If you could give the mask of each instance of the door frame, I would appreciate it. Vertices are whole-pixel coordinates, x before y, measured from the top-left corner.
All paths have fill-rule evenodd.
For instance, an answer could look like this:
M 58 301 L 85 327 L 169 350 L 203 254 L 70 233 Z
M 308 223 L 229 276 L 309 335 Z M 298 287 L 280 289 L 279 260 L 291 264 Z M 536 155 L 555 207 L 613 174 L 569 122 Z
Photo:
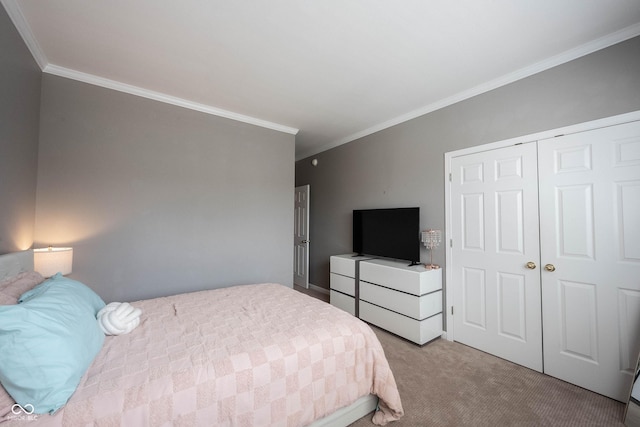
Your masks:
M 640 110 L 632 112 L 559 128 L 544 131 L 532 134 L 467 148 L 445 153 L 445 166 L 444 170 L 445 196 L 445 296 L 446 330 L 442 336 L 450 341 L 455 341 L 453 314 L 454 291 L 453 286 L 449 286 L 452 280 L 451 276 L 452 250 L 451 245 L 452 237 L 451 186 L 451 161 L 455 157 L 497 149 L 521 143 L 528 143 L 561 135 L 566 135 L 620 124 L 628 122 L 640 120 Z
M 297 259 L 296 250 L 299 244 L 296 240 L 296 229 L 297 220 L 294 206 L 294 272 L 293 270 L 294 278 L 293 277 L 294 285 L 303 286 L 308 290 L 310 286 L 309 279 L 309 245 L 310 241 L 309 236 L 310 232 L 309 228 L 310 216 L 310 184 L 299 186 L 294 188 L 294 194 L 299 191 L 303 191 L 306 195 L 305 199 L 306 203 L 304 218 L 300 218 L 304 221 L 303 227 L 306 232 L 306 241 L 301 242 L 306 246 L 304 256 L 304 283 L 295 283 L 296 277 L 296 268 L 295 264 Z

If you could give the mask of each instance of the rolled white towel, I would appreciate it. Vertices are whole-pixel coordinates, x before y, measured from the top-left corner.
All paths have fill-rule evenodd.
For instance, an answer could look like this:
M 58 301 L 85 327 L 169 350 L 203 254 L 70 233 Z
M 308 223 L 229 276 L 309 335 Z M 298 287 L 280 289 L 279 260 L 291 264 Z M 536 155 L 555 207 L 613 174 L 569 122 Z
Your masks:
M 117 335 L 126 334 L 130 332 L 138 326 L 140 322 L 140 317 L 142 312 L 139 308 L 135 308 L 126 302 L 121 303 L 117 302 L 112 302 L 104 307 L 97 313 L 96 317 L 100 327 L 106 335 Z

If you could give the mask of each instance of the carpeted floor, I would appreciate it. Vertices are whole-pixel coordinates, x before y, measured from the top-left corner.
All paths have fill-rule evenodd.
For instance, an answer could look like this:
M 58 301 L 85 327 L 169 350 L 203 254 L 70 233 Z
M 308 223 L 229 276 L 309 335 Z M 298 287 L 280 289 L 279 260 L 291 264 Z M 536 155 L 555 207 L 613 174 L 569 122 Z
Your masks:
M 378 328 L 372 326 L 382 344 L 397 382 L 405 413 L 404 418 L 388 425 L 392 427 L 455 426 L 603 426 L 624 427 L 622 419 L 626 405 L 549 376 L 531 370 L 461 344 L 440 339 L 421 347 Z M 297 290 L 328 302 L 328 295 L 295 286 Z M 373 427 L 370 414 L 350 425 L 354 427 Z
M 461 344 L 439 339 L 420 347 L 380 329 L 373 327 L 383 346 L 397 381 L 405 412 L 405 417 L 389 426 L 610 426 L 623 426 L 624 404 L 554 378 L 536 372 Z M 373 426 L 370 414 L 351 425 L 356 427 Z

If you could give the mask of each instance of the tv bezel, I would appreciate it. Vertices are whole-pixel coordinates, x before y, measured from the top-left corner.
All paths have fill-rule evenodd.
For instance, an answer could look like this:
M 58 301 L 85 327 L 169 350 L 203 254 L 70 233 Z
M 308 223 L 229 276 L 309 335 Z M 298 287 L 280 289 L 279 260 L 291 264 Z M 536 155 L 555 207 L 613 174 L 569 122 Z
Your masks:
M 353 225 L 352 245 L 353 251 L 359 256 L 369 256 L 408 261 L 413 265 L 420 264 L 420 207 L 400 207 L 398 208 L 357 209 L 353 209 L 352 227 Z M 414 211 L 416 216 L 415 233 L 415 246 L 405 253 L 398 253 L 391 251 L 381 250 L 377 250 L 370 252 L 371 248 L 364 248 L 363 245 L 362 225 L 358 227 L 356 223 L 359 214 L 360 216 L 359 223 L 362 224 L 362 217 L 362 213 L 373 212 L 383 212 L 400 211 Z M 407 252 L 411 252 L 411 257 L 406 258 Z M 412 259 L 414 255 L 416 259 Z

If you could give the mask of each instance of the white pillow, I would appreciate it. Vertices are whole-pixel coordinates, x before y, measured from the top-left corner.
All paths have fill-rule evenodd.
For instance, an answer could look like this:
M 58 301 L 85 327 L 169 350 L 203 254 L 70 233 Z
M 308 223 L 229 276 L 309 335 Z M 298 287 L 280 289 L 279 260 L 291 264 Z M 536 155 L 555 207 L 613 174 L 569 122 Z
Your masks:
M 97 314 L 98 323 L 103 332 L 107 335 L 117 335 L 126 334 L 130 332 L 138 326 L 140 322 L 141 311 L 139 308 L 135 308 L 128 303 L 112 302 L 100 310 Z

